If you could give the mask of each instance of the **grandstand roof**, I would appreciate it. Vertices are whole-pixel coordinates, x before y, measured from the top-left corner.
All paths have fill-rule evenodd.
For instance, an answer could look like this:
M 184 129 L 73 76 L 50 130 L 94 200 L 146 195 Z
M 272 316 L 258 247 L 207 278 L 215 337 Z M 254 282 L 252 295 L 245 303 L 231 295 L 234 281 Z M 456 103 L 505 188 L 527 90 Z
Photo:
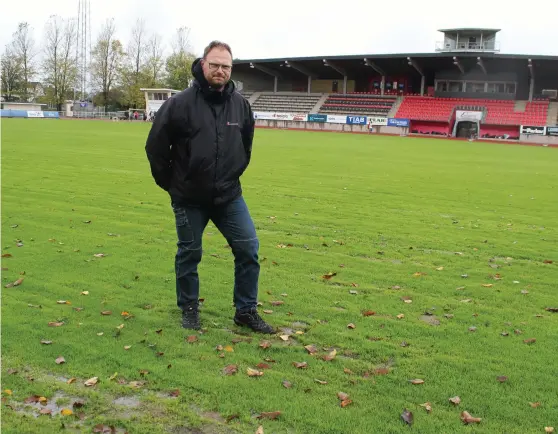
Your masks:
M 437 31 L 442 32 L 492 32 L 496 32 L 494 33 L 501 31 L 501 29 L 481 28 L 468 28 L 464 27 L 465 28 L 463 28 L 441 29 Z
M 369 75 L 374 70 L 365 64 L 365 58 L 389 75 L 409 74 L 415 69 L 409 65 L 408 58 L 413 59 L 422 68 L 426 71 L 432 71 L 447 70 L 456 68 L 453 57 L 457 57 L 466 70 L 477 69 L 477 57 L 481 57 L 486 67 L 489 72 L 504 72 L 519 68 L 526 68 L 530 58 L 535 68 L 558 73 L 558 56 L 517 54 L 504 54 L 488 52 L 454 52 L 418 53 L 374 54 L 348 55 L 270 58 L 266 59 L 240 59 L 234 61 L 234 69 L 239 72 L 245 72 L 254 71 L 250 64 L 261 65 L 271 72 L 279 74 L 287 78 L 296 76 L 300 77 L 301 72 L 296 70 L 294 66 L 299 65 L 316 76 L 322 78 L 337 78 L 342 75 L 333 68 L 324 64 L 324 58 L 331 64 L 346 70 L 349 75 Z M 287 66 L 286 61 L 290 62 L 292 67 Z

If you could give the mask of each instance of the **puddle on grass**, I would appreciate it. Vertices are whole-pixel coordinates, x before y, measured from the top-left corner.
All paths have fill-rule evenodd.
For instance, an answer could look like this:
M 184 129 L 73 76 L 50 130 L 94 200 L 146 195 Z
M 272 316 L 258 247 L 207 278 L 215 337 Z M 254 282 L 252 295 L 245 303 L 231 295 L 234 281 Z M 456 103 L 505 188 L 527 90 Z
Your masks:
M 200 408 L 195 405 L 190 405 L 190 408 L 197 414 L 202 417 L 206 419 L 210 419 L 220 423 L 224 423 L 225 421 L 226 420 L 222 417 L 220 413 L 212 411 L 204 411 Z
M 292 327 L 296 329 L 298 328 L 305 329 L 309 328 L 310 326 L 308 323 L 300 321 L 297 321 L 292 323 Z
M 125 397 L 120 397 L 112 401 L 112 404 L 119 405 L 131 408 L 135 408 L 141 405 L 140 401 L 137 397 L 133 396 L 123 396 Z
M 431 325 L 438 326 L 440 325 L 440 321 L 435 316 L 431 315 L 422 315 L 419 319 Z
M 69 409 L 73 411 L 73 403 L 77 401 L 86 402 L 85 398 L 74 397 L 66 395 L 62 393 L 57 393 L 50 398 L 49 398 L 46 405 L 44 405 L 38 402 L 34 403 L 22 403 L 22 405 L 16 409 L 17 412 L 26 414 L 30 414 L 36 417 L 41 416 L 40 411 L 44 409 L 50 410 L 52 417 L 59 415 L 63 409 Z M 58 404 L 58 400 L 63 400 L 64 404 Z

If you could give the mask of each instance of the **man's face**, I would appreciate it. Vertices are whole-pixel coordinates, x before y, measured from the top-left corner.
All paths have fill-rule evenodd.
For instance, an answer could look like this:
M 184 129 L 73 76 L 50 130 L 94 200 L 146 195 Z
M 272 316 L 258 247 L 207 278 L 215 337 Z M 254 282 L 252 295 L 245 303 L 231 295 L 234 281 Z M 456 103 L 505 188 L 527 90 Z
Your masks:
M 230 79 L 232 67 L 232 58 L 229 52 L 225 49 L 216 47 L 210 51 L 202 62 L 202 66 L 205 77 L 211 87 L 218 88 L 222 88 Z

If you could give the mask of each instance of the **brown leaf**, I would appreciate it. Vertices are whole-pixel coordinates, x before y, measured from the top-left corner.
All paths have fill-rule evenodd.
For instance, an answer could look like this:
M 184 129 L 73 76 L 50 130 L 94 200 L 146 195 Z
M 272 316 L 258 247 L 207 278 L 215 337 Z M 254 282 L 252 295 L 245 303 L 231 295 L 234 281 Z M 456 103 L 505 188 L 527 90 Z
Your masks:
M 356 327 L 353 323 L 349 323 L 347 326 L 347 328 L 351 329 L 355 329 Z
M 84 382 L 84 384 L 85 386 L 90 387 L 96 385 L 98 381 L 98 377 L 93 377 Z
M 223 351 L 224 347 L 221 345 L 217 345 L 215 348 L 216 351 Z
M 338 392 L 337 397 L 342 401 L 349 399 L 349 395 L 346 393 L 342 392 Z
M 456 405 L 456 406 L 460 404 L 461 400 L 459 396 L 455 396 L 448 399 L 452 404 Z
M 238 366 L 234 364 L 230 364 L 232 365 L 228 365 L 223 369 L 223 373 L 226 375 L 230 375 L 229 376 L 237 373 L 238 369 Z
M 256 370 L 251 368 L 247 368 L 247 375 L 251 377 L 257 377 L 265 375 L 263 371 Z
M 546 306 L 545 311 L 552 312 L 558 312 L 558 307 L 547 307 Z
M 423 407 L 424 407 L 427 413 L 431 413 L 432 411 L 432 407 L 430 402 L 427 402 L 423 404 L 419 404 Z
M 384 368 L 379 368 L 375 369 L 374 374 L 375 375 L 385 375 L 389 374 L 390 371 L 389 368 L 388 368 L 382 367 Z
M 322 278 L 326 280 L 330 280 L 333 277 L 337 275 L 337 273 L 335 272 L 330 272 L 328 273 L 323 275 Z
M 348 399 L 346 399 L 341 401 L 340 405 L 342 408 L 346 407 L 351 404 L 352 404 L 352 400 Z
M 255 366 L 259 369 L 269 369 L 271 368 L 270 365 L 269 365 L 265 363 L 259 363 L 259 364 Z
M 310 354 L 314 354 L 319 351 L 315 345 L 307 345 L 303 347 L 307 350 L 307 352 Z
M 197 341 L 198 339 L 196 335 L 191 335 L 187 337 L 186 340 L 189 343 L 193 343 Z
M 169 392 L 169 396 L 174 397 L 178 397 L 180 394 L 180 390 L 178 389 L 176 389 Z
M 107 426 L 103 424 L 97 424 L 99 425 L 95 425 L 93 429 L 93 433 L 113 434 L 117 431 L 114 428 L 114 427 Z
M 552 427 L 545 427 L 544 430 L 545 428 L 545 433 L 554 433 L 554 428 Z
M 258 415 L 257 418 L 260 419 L 264 418 L 272 420 L 277 419 L 277 417 L 281 415 L 282 412 L 280 411 L 276 411 L 272 412 L 263 412 Z
M 75 401 L 72 405 L 73 408 L 82 408 L 85 404 L 85 402 L 81 401 Z
M 102 310 L 101 315 L 107 316 L 112 315 L 112 311 L 108 310 L 107 311 L 103 311 Z
M 328 382 L 323 380 L 315 379 L 313 380 L 319 384 L 324 385 L 328 384 Z
M 265 310 L 262 310 L 263 313 L 268 314 L 272 314 L 273 312 L 273 310 L 263 309 Z
M 74 377 L 71 378 L 66 381 L 67 384 L 71 384 L 75 382 L 76 380 L 76 378 Z
M 56 364 L 61 364 L 65 363 L 65 358 L 62 356 L 60 356 L 55 360 Z
M 272 301 L 269 303 L 273 306 L 279 306 L 284 304 L 284 301 Z
M 24 403 L 28 404 L 35 403 L 39 402 L 39 401 L 41 397 L 38 395 L 34 395 L 30 396 L 24 400 Z
M 264 349 L 267 349 L 271 347 L 272 346 L 271 342 L 267 341 L 268 340 L 264 340 L 260 342 L 259 346 Z
M 398 319 L 402 319 L 406 316 L 403 314 L 399 314 L 395 317 Z
M 409 411 L 406 407 L 401 415 L 401 418 L 406 424 L 411 425 L 413 424 L 414 416 L 413 418 L 413 413 Z
M 65 322 L 49 322 L 48 325 L 50 327 L 59 327 L 65 324 L 63 323 Z
M 336 348 L 335 350 L 334 348 L 332 351 L 322 357 L 324 361 L 330 361 L 335 359 L 337 352 Z
M 493 284 L 483 284 L 480 286 L 488 288 L 493 287 Z
M 24 278 L 22 277 L 18 279 L 15 282 L 9 283 L 5 285 L 5 288 L 9 288 L 19 286 L 23 282 Z
M 292 386 L 292 385 L 289 381 L 285 380 L 284 381 L 283 379 L 282 384 L 285 388 L 291 388 Z
M 279 337 L 284 341 L 288 341 L 290 336 L 286 334 L 281 335 Z
M 525 339 L 523 342 L 526 344 L 532 344 L 536 342 L 536 339 L 534 338 L 528 338 L 530 339 Z
M 2 254 L 1 257 L 4 258 L 11 258 L 13 255 L 9 253 L 4 253 L 6 254 Z
M 415 277 L 419 277 L 427 275 L 427 273 L 421 272 L 416 272 L 412 275 Z
M 52 414 L 52 410 L 47 408 L 44 408 L 40 409 L 39 413 L 42 415 L 50 415 Z
M 344 368 L 344 373 L 345 373 L 350 375 L 354 373 L 349 369 L 347 368 Z
M 508 377 L 506 376 L 498 376 L 496 377 L 497 381 L 498 381 L 502 383 L 507 381 L 508 379 Z
M 466 424 L 476 423 L 480 423 L 481 422 L 481 418 L 477 418 L 470 415 L 467 411 L 463 411 L 461 414 L 461 420 Z
M 419 385 L 424 384 L 424 380 L 420 379 L 413 379 L 408 381 L 410 382 L 410 383 L 414 385 Z
M 145 385 L 145 382 L 143 381 L 130 381 L 129 384 L 130 387 L 135 388 L 140 388 Z
M 363 310 L 362 315 L 366 317 L 368 316 L 372 316 L 375 315 L 376 312 L 369 310 L 365 311 L 364 312 Z
M 534 402 L 536 403 L 530 402 L 529 403 L 532 408 L 536 408 L 542 405 L 541 404 L 540 402 Z
M 544 260 L 543 263 L 546 264 L 551 264 L 554 262 L 551 260 Z
M 308 367 L 308 366 L 307 362 L 293 362 L 292 365 L 299 369 L 304 369 Z

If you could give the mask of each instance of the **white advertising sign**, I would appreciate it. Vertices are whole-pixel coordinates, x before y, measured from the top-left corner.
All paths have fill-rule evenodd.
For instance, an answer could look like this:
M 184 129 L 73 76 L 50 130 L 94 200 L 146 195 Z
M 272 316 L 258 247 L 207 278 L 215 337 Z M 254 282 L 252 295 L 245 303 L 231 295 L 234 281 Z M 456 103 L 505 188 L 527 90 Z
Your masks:
M 41 111 L 27 111 L 27 114 L 29 118 L 43 118 L 44 116 L 43 112 Z
M 274 118 L 275 113 L 269 112 L 254 112 L 254 119 L 272 120 L 276 118 Z
M 297 121 L 307 121 L 307 114 L 287 113 L 260 112 L 254 112 L 254 119 L 274 120 Z
M 478 121 L 482 120 L 482 118 L 483 112 L 477 111 L 469 111 L 457 110 L 456 113 L 456 120 L 459 121 Z
M 347 120 L 347 116 L 335 115 L 327 115 L 327 123 L 331 123 L 346 124 Z
M 152 112 L 157 112 L 165 101 L 163 100 L 149 100 L 147 103 L 147 111 L 148 113 L 154 111 Z
M 369 117 L 370 125 L 373 126 L 387 126 L 388 124 L 388 118 L 384 117 Z

